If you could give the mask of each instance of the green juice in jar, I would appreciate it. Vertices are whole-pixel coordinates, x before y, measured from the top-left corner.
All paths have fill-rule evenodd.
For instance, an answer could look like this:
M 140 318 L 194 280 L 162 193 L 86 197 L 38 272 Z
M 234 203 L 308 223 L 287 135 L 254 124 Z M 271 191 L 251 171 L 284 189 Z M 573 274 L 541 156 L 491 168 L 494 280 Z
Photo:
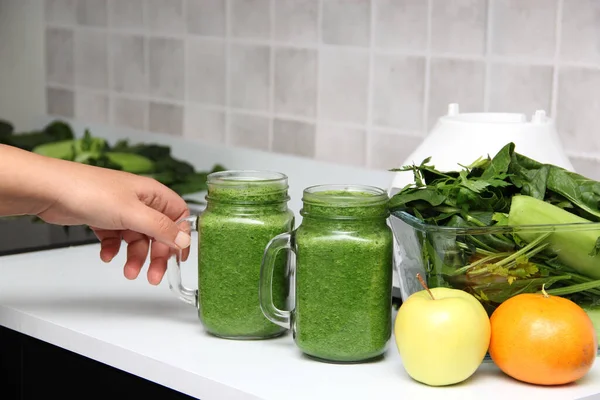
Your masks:
M 212 176 L 208 183 L 207 207 L 198 220 L 198 315 L 206 330 L 216 336 L 238 339 L 256 339 L 273 337 L 284 333 L 285 329 L 269 321 L 261 312 L 258 295 L 261 262 L 264 250 L 272 236 L 293 230 L 293 214 L 287 207 L 287 178 L 281 174 L 262 172 L 237 172 L 219 176 Z M 273 300 L 279 307 L 286 308 L 289 289 L 287 255 L 282 252 L 277 258 L 273 281 Z
M 393 239 L 391 231 L 387 224 L 388 210 L 388 196 L 382 189 L 357 185 L 321 185 L 305 189 L 303 198 L 302 223 L 294 232 L 279 235 L 270 242 L 263 259 L 260 300 L 263 313 L 272 321 L 284 327 L 291 327 L 296 344 L 303 353 L 317 359 L 330 362 L 349 363 L 361 362 L 377 358 L 383 354 L 391 337 L 392 325 L 392 303 Z M 276 291 L 275 274 L 271 282 L 270 277 L 277 269 L 276 258 L 284 248 L 292 250 L 297 258 L 293 270 L 295 277 L 295 305 L 292 311 L 282 310 L 271 302 L 271 288 Z

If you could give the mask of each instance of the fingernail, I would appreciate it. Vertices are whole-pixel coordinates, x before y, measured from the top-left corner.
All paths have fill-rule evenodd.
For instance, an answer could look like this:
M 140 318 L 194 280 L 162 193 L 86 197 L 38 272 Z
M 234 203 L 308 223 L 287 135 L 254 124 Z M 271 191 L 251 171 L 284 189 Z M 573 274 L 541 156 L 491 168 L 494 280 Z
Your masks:
M 184 249 L 190 246 L 191 241 L 191 237 L 187 233 L 180 231 L 177 235 L 175 239 L 175 243 L 180 249 Z

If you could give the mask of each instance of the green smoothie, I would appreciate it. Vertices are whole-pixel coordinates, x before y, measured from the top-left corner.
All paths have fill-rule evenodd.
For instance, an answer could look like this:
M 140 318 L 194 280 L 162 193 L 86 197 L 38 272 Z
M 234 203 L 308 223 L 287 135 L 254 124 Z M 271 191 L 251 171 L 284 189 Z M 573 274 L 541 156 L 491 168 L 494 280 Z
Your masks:
M 295 342 L 303 352 L 316 358 L 337 362 L 358 362 L 374 358 L 382 354 L 391 335 L 392 325 L 391 304 L 393 244 L 391 231 L 387 225 L 387 196 L 383 191 L 359 187 L 353 191 L 329 190 L 305 192 L 302 225 L 297 229 L 295 237 L 296 255 L 296 299 L 294 321 Z
M 259 305 L 258 292 L 262 255 L 267 244 L 275 235 L 293 230 L 293 214 L 287 207 L 287 179 L 271 177 L 268 173 L 238 173 L 225 178 L 209 180 L 209 187 L 206 210 L 198 219 L 198 300 L 199 318 L 208 332 L 219 337 L 243 339 L 256 339 L 272 337 L 283 333 L 285 329 L 267 320 L 262 313 Z M 273 278 L 273 300 L 278 307 L 286 308 L 289 289 L 287 254 L 283 251 L 278 257 Z

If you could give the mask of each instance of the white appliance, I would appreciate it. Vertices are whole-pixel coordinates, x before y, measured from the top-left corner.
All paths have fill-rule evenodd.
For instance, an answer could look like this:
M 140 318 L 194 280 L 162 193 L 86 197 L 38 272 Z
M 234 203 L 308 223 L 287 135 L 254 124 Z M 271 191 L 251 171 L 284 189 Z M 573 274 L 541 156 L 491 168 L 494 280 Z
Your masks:
M 419 147 L 399 165 L 418 164 L 428 157 L 432 157 L 431 162 L 437 169 L 449 171 L 459 169 L 459 164 L 468 165 L 480 157 L 493 156 L 503 147 L 510 142 L 515 143 L 515 151 L 540 162 L 554 164 L 574 172 L 572 164 L 564 151 L 553 119 L 549 118 L 544 110 L 536 110 L 530 121 L 525 114 L 517 113 L 459 113 L 459 104 L 453 103 L 448 106 L 448 114 L 441 117 Z M 406 185 L 413 182 L 412 172 L 397 172 L 389 189 L 390 196 Z

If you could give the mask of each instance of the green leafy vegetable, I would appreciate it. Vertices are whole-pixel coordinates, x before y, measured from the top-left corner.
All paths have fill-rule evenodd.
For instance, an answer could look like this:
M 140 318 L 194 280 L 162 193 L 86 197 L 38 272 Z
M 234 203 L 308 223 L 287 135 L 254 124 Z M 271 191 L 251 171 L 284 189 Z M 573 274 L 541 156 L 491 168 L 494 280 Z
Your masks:
M 547 241 L 550 245 L 548 249 L 557 255 L 557 260 L 581 274 L 594 279 L 600 279 L 600 258 L 597 254 L 597 249 L 600 233 L 597 227 L 593 230 L 574 230 L 556 229 L 549 237 Z M 509 225 L 516 226 L 550 224 L 583 224 L 591 222 L 560 208 L 529 196 L 513 196 L 511 209 L 508 218 Z M 518 235 L 527 242 L 534 240 L 540 236 L 538 232 L 520 232 Z
M 519 293 L 540 291 L 544 284 L 549 293 L 556 292 L 579 303 L 600 300 L 600 227 L 585 230 L 541 229 L 535 231 L 519 230 L 518 226 L 600 222 L 600 183 L 554 165 L 541 163 L 515 152 L 515 143 L 508 143 L 493 157 L 480 158 L 456 171 L 438 171 L 428 158 L 418 165 L 404 166 L 393 171 L 412 171 L 415 182 L 406 186 L 390 199 L 390 208 L 393 213 L 408 213 L 423 221 L 430 228 L 417 234 L 430 285 L 459 288 L 474 294 L 490 312 L 501 302 Z M 461 229 L 458 233 L 435 229 L 439 226 Z
M 0 143 L 2 143 L 2 139 L 12 135 L 14 128 L 12 124 L 7 121 L 0 120 Z
M 9 145 L 50 157 L 62 159 L 110 169 L 120 170 L 153 178 L 172 189 L 182 196 L 205 191 L 207 175 L 212 172 L 223 171 L 224 167 L 218 164 L 214 165 L 210 171 L 197 171 L 190 163 L 173 157 L 169 146 L 142 143 L 130 144 L 128 140 L 119 140 L 112 146 L 103 138 L 93 136 L 89 130 L 85 130 L 83 137 L 76 139 L 69 125 L 62 121 L 54 121 L 46 126 L 43 130 L 25 133 L 15 133 L 11 124 L 0 120 L 0 143 Z
M 43 144 L 66 140 L 74 139 L 73 133 L 69 125 L 61 121 L 54 121 L 45 127 L 42 131 L 38 131 L 19 133 L 12 132 L 12 126 L 8 129 L 6 125 L 4 126 L 2 135 L 0 133 L 0 144 L 4 144 L 9 145 L 30 151 L 34 148 Z
M 593 304 L 592 302 L 587 304 L 582 304 L 582 307 L 588 315 L 592 321 L 592 322 L 597 334 L 597 338 L 600 344 L 600 303 Z

